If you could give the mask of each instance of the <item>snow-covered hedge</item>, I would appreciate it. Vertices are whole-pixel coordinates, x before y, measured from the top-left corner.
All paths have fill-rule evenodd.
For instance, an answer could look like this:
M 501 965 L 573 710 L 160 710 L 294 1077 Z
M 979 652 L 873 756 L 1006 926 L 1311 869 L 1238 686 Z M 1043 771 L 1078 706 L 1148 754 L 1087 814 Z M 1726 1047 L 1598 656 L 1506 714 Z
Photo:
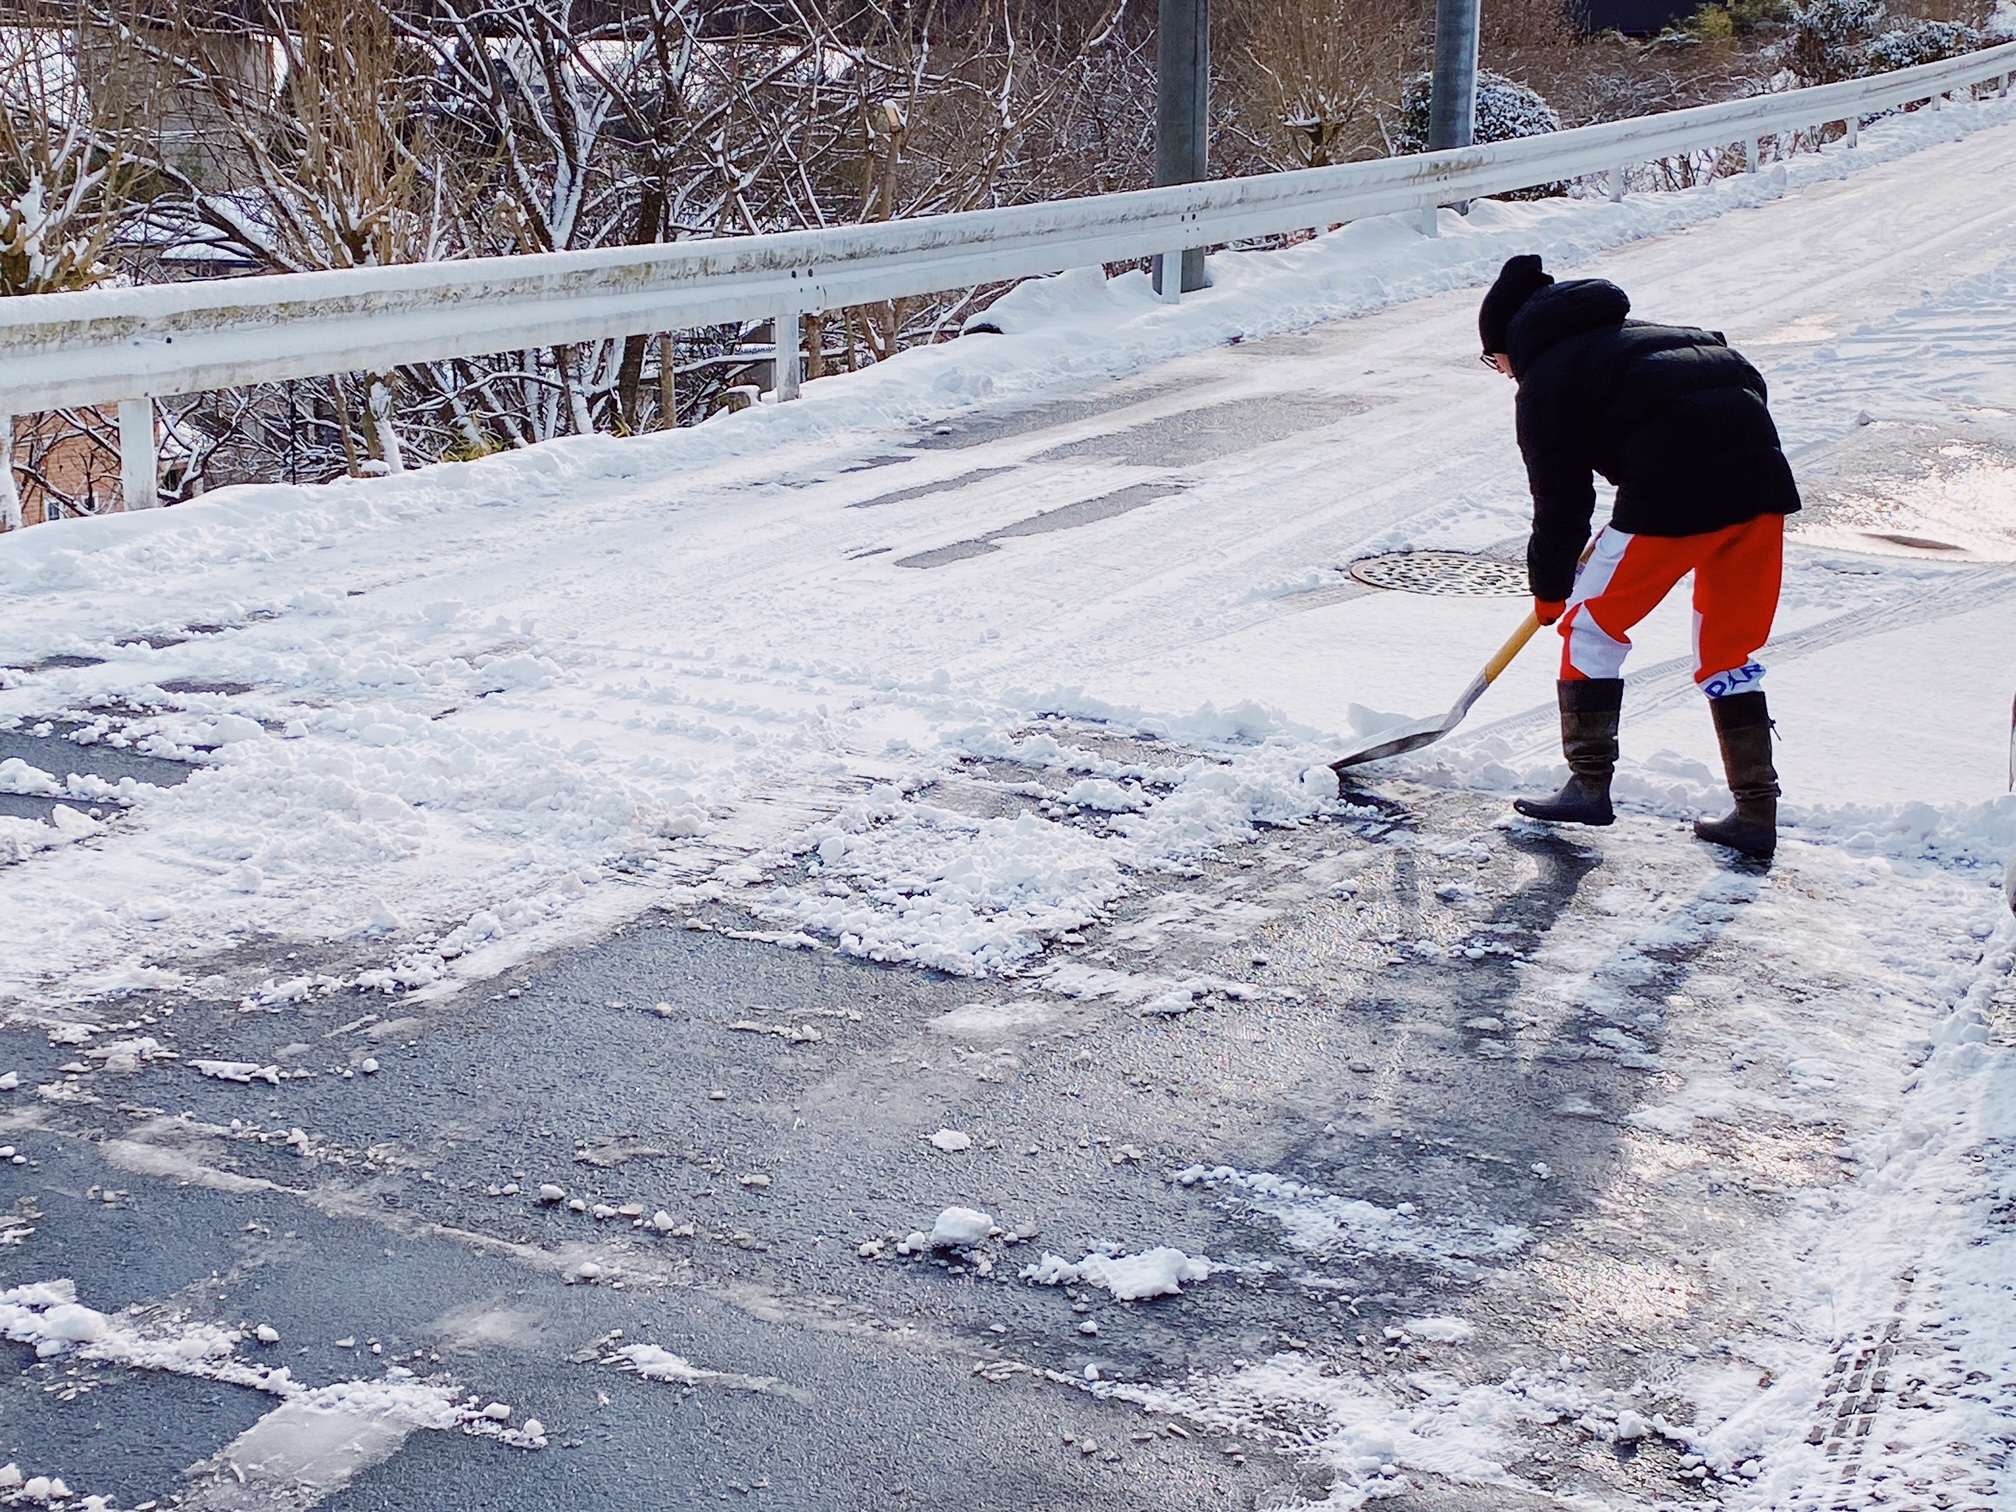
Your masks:
M 1541 93 L 1493 71 L 1482 69 L 1478 72 L 1473 140 L 1482 144 L 1558 132 L 1564 127 L 1561 117 Z M 1420 74 L 1409 80 L 1403 90 L 1398 115 L 1389 136 L 1396 155 L 1428 151 L 1432 82 L 1429 74 Z M 1512 199 L 1534 199 L 1566 194 L 1567 184 L 1556 183 L 1514 192 L 1501 197 Z
M 1884 0 L 1808 0 L 1792 10 L 1788 59 L 1801 84 L 1823 84 L 1933 62 L 1975 51 L 1999 41 L 2005 17 L 2016 13 L 2000 9 L 1987 32 L 1962 22 L 1905 18 L 1891 19 Z

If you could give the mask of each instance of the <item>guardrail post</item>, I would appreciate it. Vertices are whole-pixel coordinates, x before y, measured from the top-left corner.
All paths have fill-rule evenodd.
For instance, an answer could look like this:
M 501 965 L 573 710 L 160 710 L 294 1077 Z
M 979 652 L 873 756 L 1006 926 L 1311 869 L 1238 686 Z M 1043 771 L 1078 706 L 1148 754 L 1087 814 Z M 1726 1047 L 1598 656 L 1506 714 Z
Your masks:
M 778 403 L 794 400 L 800 396 L 801 368 L 802 362 L 799 313 L 793 312 L 775 315 L 773 322 L 775 336 L 774 391 Z
M 125 510 L 130 511 L 152 508 L 158 506 L 158 459 L 153 402 L 147 398 L 120 400 L 118 408 L 122 493 Z
M 12 530 L 21 528 L 23 524 L 22 502 L 13 475 L 12 415 L 0 412 L 0 529 Z
M 1157 85 L 1154 183 L 1158 186 L 1204 181 L 1208 176 L 1208 147 L 1210 128 L 1210 0 L 1160 0 L 1157 9 Z M 1165 300 L 1182 294 L 1207 288 L 1204 245 L 1160 256 L 1152 275 Z
M 1439 237 L 1439 206 L 1430 205 L 1421 209 L 1419 230 L 1424 237 Z
M 1613 202 L 1621 202 L 1625 196 L 1625 168 L 1621 165 L 1609 169 L 1608 197 Z
M 1173 274 L 1171 270 L 1181 270 L 1184 260 L 1184 252 L 1171 252 L 1156 255 L 1152 260 L 1151 279 L 1160 301 L 1170 304 L 1180 304 L 1183 280 L 1180 271 Z
M 1852 114 L 1845 122 L 1846 134 L 1846 143 L 1849 149 L 1857 148 L 1859 141 L 1859 131 L 1860 117 Z
M 1745 171 L 1753 173 L 1757 170 L 1759 159 L 1759 139 L 1751 138 L 1745 141 Z
M 2004 72 L 2000 77 L 1998 92 L 1998 98 L 2006 98 L 2009 92 L 2010 76 L 2009 72 Z
M 678 428 L 678 393 L 676 355 L 676 337 L 671 333 L 660 333 L 659 338 L 659 429 L 673 430 Z

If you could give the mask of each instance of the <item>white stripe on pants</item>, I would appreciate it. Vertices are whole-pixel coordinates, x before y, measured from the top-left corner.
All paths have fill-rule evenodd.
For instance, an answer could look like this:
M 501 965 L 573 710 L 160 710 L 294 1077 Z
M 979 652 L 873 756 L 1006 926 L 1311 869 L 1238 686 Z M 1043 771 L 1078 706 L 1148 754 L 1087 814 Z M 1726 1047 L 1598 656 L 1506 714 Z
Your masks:
M 1585 600 L 1599 595 L 1606 589 L 1634 536 L 1607 525 L 1599 533 L 1593 553 L 1578 573 L 1561 630 L 1566 639 L 1567 660 L 1579 672 L 1591 679 L 1620 677 L 1630 643 L 1610 637 L 1582 607 Z

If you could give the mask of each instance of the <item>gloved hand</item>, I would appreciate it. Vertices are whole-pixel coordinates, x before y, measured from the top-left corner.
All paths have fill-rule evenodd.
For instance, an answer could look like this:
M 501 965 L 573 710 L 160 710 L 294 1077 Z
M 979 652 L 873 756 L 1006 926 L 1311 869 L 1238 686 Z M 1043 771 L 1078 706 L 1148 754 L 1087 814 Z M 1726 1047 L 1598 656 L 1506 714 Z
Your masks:
M 1541 626 L 1550 626 L 1556 623 L 1566 611 L 1567 605 L 1565 601 L 1548 601 L 1535 598 L 1534 611 Z

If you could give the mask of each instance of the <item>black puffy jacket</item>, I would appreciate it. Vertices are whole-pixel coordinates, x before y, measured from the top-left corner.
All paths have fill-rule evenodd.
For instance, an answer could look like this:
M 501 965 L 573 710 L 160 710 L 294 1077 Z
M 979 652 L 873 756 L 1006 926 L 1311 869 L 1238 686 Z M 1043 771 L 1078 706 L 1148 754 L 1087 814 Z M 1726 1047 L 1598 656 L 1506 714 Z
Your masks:
M 1554 284 L 1533 294 L 1511 322 L 1506 340 L 1518 383 L 1517 430 L 1534 500 L 1534 527 L 1527 555 L 1532 592 L 1541 600 L 1564 601 L 1572 590 L 1577 560 L 1589 536 L 1595 499 L 1592 473 L 1600 473 L 1618 489 L 1611 522 L 1623 532 L 1670 537 L 1711 532 L 1770 513 L 1788 514 L 1800 509 L 1797 488 L 1766 405 L 1766 384 L 1756 369 L 1713 332 L 1628 320 L 1629 299 L 1607 280 L 1579 280 Z

